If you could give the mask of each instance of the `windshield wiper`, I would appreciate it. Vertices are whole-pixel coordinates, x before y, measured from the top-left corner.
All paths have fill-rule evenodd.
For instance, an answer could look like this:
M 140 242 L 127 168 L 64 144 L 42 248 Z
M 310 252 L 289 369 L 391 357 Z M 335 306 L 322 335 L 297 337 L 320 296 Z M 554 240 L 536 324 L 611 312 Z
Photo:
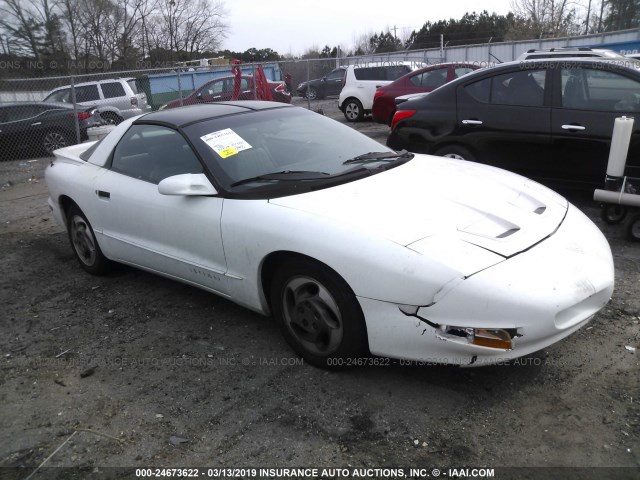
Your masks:
M 355 157 L 347 160 L 343 162 L 343 165 L 359 163 L 365 163 L 381 161 L 392 161 L 396 159 L 411 159 L 415 155 L 405 150 L 403 150 L 399 152 L 371 152 L 361 155 Z
M 240 180 L 231 184 L 230 187 L 234 187 L 245 184 L 255 182 L 277 180 L 290 181 L 313 180 L 324 178 L 331 175 L 325 172 L 311 171 L 284 170 L 284 171 L 268 173 Z

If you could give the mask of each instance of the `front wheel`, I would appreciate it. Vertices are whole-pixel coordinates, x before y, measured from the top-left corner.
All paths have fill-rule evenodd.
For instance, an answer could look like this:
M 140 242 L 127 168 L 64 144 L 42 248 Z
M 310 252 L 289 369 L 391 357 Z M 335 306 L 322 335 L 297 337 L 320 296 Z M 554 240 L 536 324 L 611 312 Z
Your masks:
M 354 360 L 368 354 L 364 316 L 352 290 L 344 280 L 329 268 L 310 260 L 296 259 L 285 264 L 275 274 L 272 285 L 271 298 L 272 312 L 290 346 L 310 364 L 327 369 L 340 369 L 356 364 Z
M 99 246 L 92 228 L 84 213 L 74 204 L 69 210 L 67 217 L 68 219 L 68 233 L 73 251 L 82 268 L 91 274 L 98 275 L 104 274 L 108 268 L 109 260 L 103 255 Z
M 356 122 L 361 120 L 364 116 L 363 106 L 359 100 L 355 99 L 348 99 L 345 103 L 343 112 L 346 119 L 350 122 Z
M 603 206 L 601 212 L 601 219 L 606 223 L 612 225 L 617 224 L 623 221 L 627 214 L 627 208 L 622 205 L 608 204 Z
M 476 160 L 474 155 L 465 148 L 461 146 L 455 145 L 450 145 L 438 149 L 435 153 L 436 156 L 440 156 L 450 158 L 461 160 L 474 161 Z

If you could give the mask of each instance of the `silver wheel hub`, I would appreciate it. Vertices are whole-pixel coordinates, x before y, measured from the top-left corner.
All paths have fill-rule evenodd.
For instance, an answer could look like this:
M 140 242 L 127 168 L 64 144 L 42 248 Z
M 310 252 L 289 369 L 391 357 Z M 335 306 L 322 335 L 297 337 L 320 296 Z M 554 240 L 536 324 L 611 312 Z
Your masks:
M 464 160 L 466 159 L 462 156 L 458 154 L 452 153 L 448 153 L 450 154 L 446 154 L 442 155 L 443 157 L 456 159 L 459 160 Z
M 44 138 L 44 147 L 47 152 L 50 153 L 57 149 L 65 147 L 67 142 L 65 138 L 61 133 L 57 132 L 51 132 L 46 134 Z
M 327 355 L 333 352 L 340 346 L 343 335 L 343 323 L 339 309 L 332 295 L 321 283 L 314 279 L 302 276 L 291 278 L 284 288 L 283 300 L 283 309 L 286 326 L 298 341 L 310 352 L 317 355 Z
M 345 111 L 350 119 L 354 119 L 358 117 L 359 113 L 359 110 L 358 106 L 353 103 L 349 103 L 346 107 Z
M 88 266 L 92 266 L 95 262 L 96 256 L 96 243 L 90 228 L 82 217 L 76 215 L 72 218 L 71 225 L 71 237 L 74 248 L 78 256 L 83 263 Z

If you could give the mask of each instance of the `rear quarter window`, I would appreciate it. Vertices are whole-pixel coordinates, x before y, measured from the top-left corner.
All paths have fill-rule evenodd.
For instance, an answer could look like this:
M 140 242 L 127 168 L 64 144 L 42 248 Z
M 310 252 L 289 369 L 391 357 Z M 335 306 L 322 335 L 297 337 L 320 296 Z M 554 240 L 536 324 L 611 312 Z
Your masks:
M 113 98 L 122 97 L 126 95 L 123 86 L 118 82 L 111 82 L 109 83 L 102 83 L 101 86 L 104 98 Z

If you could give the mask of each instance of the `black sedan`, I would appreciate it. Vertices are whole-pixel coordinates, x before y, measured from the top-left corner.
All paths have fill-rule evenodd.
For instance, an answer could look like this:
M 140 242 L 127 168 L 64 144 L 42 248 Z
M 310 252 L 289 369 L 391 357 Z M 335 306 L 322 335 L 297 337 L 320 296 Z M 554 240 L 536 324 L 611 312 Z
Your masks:
M 303 82 L 299 84 L 296 90 L 298 96 L 304 97 L 308 97 L 312 100 L 317 99 L 321 99 L 327 96 L 339 95 L 343 86 L 344 76 L 346 71 L 346 67 L 340 67 L 333 70 L 321 78 L 309 80 L 308 82 Z
M 81 141 L 87 139 L 87 128 L 99 124 L 101 120 L 93 107 L 78 106 L 75 112 L 72 105 L 60 103 L 27 102 L 0 105 L 0 161 L 8 160 L 18 157 L 36 156 L 45 154 L 50 156 L 55 149 L 77 143 L 76 117 Z
M 640 62 L 630 61 L 622 62 L 588 58 L 572 59 L 562 58 L 507 63 L 474 72 L 441 87 L 428 95 L 399 105 L 387 143 L 392 148 L 439 155 L 491 164 L 554 184 L 585 184 L 603 183 L 615 117 L 626 115 L 639 117 L 640 111 Z M 627 175 L 640 176 L 640 118 L 634 126 L 627 163 Z

